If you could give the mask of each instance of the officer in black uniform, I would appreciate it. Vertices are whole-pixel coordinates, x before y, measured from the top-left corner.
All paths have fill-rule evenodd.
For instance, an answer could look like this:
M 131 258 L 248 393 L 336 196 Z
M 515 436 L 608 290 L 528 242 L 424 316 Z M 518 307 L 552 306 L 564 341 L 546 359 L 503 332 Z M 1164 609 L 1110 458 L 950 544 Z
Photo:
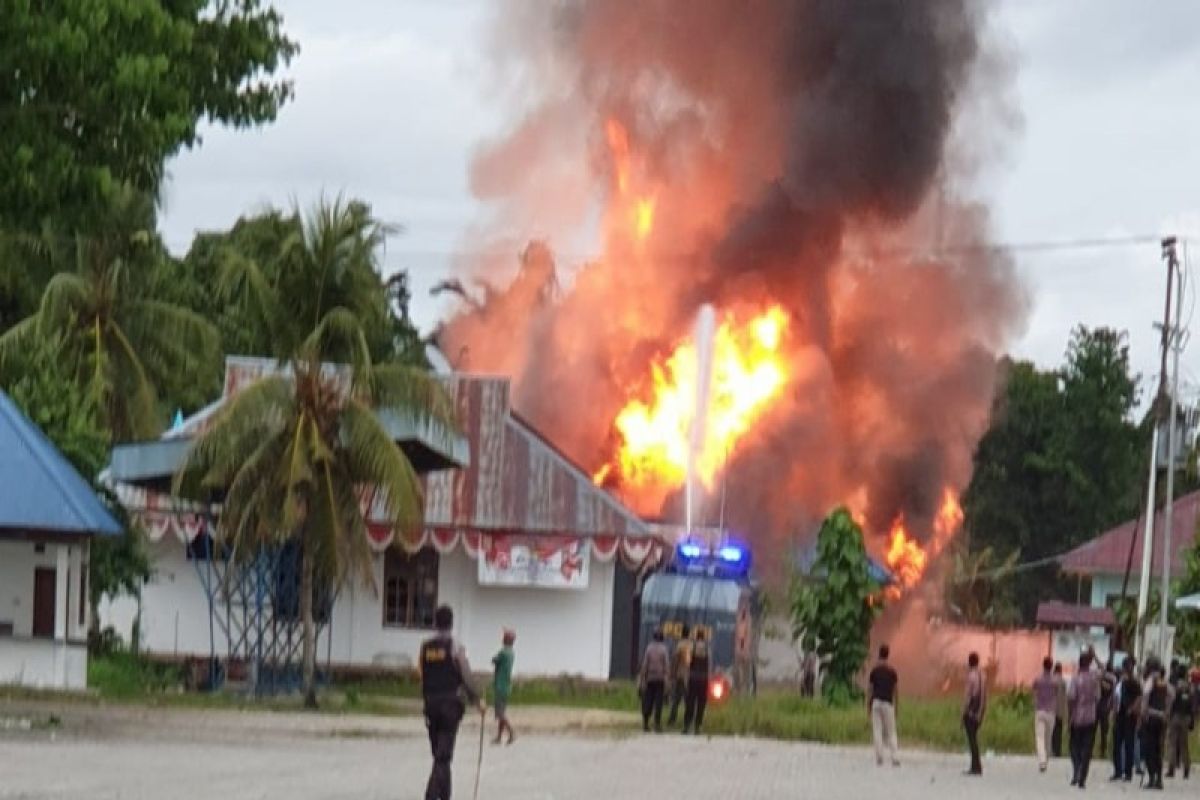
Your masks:
M 1171 691 L 1163 673 L 1163 668 L 1155 659 L 1147 662 L 1148 677 L 1142 702 L 1141 715 L 1141 751 L 1147 774 L 1147 789 L 1163 789 L 1163 747 L 1166 729 L 1166 719 L 1171 700 Z
M 1174 693 L 1168 724 L 1168 761 L 1166 777 L 1173 778 L 1177 769 L 1181 767 L 1184 779 L 1189 779 L 1191 763 L 1189 741 L 1195 718 L 1195 704 L 1192 690 L 1185 665 L 1175 664 L 1172 669 L 1172 682 Z
M 695 632 L 695 641 L 692 648 L 685 703 L 684 734 L 691 732 L 698 734 L 702 725 L 708 694 L 710 666 L 710 651 L 704 628 L 699 626 Z
M 479 693 L 471 683 L 470 668 L 463 649 L 452 637 L 453 613 L 449 607 L 441 606 L 435 610 L 436 635 L 421 645 L 419 666 L 424 704 L 424 712 L 434 764 L 426 788 L 425 800 L 451 800 L 451 765 L 458 728 L 465 711 L 463 695 L 484 714 L 486 707 Z

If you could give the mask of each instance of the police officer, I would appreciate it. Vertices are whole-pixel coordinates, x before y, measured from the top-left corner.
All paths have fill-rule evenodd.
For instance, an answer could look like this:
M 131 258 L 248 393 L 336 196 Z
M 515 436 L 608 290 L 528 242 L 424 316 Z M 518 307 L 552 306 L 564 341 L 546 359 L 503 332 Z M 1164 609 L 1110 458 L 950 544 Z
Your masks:
M 685 700 L 690 667 L 692 644 L 690 639 L 688 626 L 684 624 L 681 629 L 672 657 L 671 671 L 672 693 L 668 722 L 668 726 L 675 726 L 679 707 Z
M 1163 789 L 1163 741 L 1165 736 L 1167 712 L 1171 704 L 1171 690 L 1163 674 L 1163 666 L 1154 659 L 1147 663 L 1147 684 L 1145 688 L 1140 714 L 1141 749 L 1147 775 L 1147 789 Z
M 487 709 L 479 693 L 471 682 L 469 666 L 463 648 L 452 638 L 453 612 L 448 606 L 439 606 L 434 613 L 436 635 L 423 643 L 420 650 L 419 666 L 424 704 L 424 712 L 433 759 L 433 765 L 425 793 L 426 800 L 451 800 L 451 765 L 458 728 L 465 711 L 462 695 L 478 707 L 482 715 Z
M 702 725 L 708 694 L 710 666 L 710 652 L 704 628 L 697 628 L 695 632 L 695 641 L 692 647 L 685 704 L 684 734 L 691 732 L 698 734 Z
M 1169 761 L 1166 774 L 1168 778 L 1174 777 L 1177 768 L 1182 767 L 1184 780 L 1189 778 L 1191 765 L 1189 742 L 1190 733 L 1194 726 L 1195 710 L 1193 693 L 1185 665 L 1180 664 L 1175 666 L 1173 675 L 1174 697 L 1171 708 L 1168 732 L 1169 736 Z

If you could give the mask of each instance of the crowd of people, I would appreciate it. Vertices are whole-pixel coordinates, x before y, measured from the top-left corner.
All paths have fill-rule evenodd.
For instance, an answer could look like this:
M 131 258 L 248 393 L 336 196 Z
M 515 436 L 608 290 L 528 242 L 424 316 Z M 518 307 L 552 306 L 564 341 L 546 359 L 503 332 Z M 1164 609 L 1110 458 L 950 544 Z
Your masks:
M 1111 755 L 1114 782 L 1132 782 L 1134 774 L 1143 776 L 1143 788 L 1162 791 L 1164 778 L 1172 778 L 1180 771 L 1184 779 L 1190 778 L 1191 764 L 1189 740 L 1200 708 L 1200 669 L 1189 670 L 1186 664 L 1173 662 L 1168 670 L 1157 658 L 1149 658 L 1139 672 L 1135 658 L 1124 657 L 1119 673 L 1112 660 L 1102 666 L 1091 650 L 1080 654 L 1076 673 L 1067 681 L 1062 665 L 1046 657 L 1041 674 L 1033 681 L 1034 737 L 1039 771 L 1046 772 L 1052 758 L 1062 757 L 1064 731 L 1072 767 L 1071 786 L 1086 788 L 1095 751 Z M 898 675 L 889 662 L 889 648 L 881 646 L 877 663 L 868 676 L 867 698 L 877 765 L 883 765 L 887 755 L 893 765 L 899 765 L 896 711 L 898 704 Z M 977 653 L 969 654 L 962 707 L 962 722 L 970 754 L 969 776 L 983 775 L 978 736 L 987 710 L 987 688 Z

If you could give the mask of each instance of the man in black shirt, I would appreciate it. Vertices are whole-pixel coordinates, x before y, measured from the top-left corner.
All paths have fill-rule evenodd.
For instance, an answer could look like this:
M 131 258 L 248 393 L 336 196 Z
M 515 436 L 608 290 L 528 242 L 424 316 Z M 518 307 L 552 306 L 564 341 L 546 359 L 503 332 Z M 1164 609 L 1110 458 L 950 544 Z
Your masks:
M 1114 772 L 1111 780 L 1131 782 L 1134 769 L 1134 759 L 1138 722 L 1137 711 L 1142 692 L 1141 684 L 1135 673 L 1135 660 L 1127 656 L 1123 662 L 1121 678 L 1117 688 L 1117 700 L 1115 705 L 1113 731 L 1113 756 Z
M 889 751 L 892 765 L 898 767 L 898 741 L 896 725 L 896 715 L 898 674 L 888 661 L 890 653 L 887 644 L 879 648 L 879 661 L 869 675 L 869 687 L 867 701 L 872 726 L 877 765 L 883 765 L 885 748 Z
M 420 650 L 419 666 L 424 704 L 424 713 L 434 762 L 425 793 L 426 800 L 451 800 L 451 766 L 458 728 L 465 711 L 462 694 L 483 713 L 487 710 L 480 694 L 472 684 L 470 669 L 463 648 L 452 638 L 453 614 L 449 607 L 441 606 L 435 610 L 436 635 L 423 643 Z
M 1182 767 L 1183 779 L 1189 779 L 1191 765 L 1189 741 L 1195 718 L 1195 703 L 1185 664 L 1178 664 L 1173 667 L 1172 685 L 1174 690 L 1168 725 L 1168 761 L 1166 777 L 1173 778 L 1178 768 Z
M 685 702 L 684 733 L 699 734 L 703 721 L 709 689 L 710 665 L 710 652 L 705 630 L 702 626 L 696 630 L 689 663 L 689 674 Z

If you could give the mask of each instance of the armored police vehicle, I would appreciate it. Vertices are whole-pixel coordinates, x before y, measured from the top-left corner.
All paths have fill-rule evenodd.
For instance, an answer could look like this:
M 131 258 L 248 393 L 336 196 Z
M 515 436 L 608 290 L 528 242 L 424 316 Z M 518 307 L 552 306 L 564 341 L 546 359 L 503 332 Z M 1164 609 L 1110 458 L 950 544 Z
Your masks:
M 672 560 L 664 570 L 648 577 L 643 584 L 640 600 L 639 654 L 644 651 L 656 630 L 662 630 L 669 648 L 674 648 L 686 629 L 694 640 L 696 630 L 704 630 L 711 654 L 710 700 L 719 701 L 733 691 L 753 693 L 756 688 L 756 671 L 761 611 L 760 593 L 750 577 L 751 553 L 747 547 L 726 541 L 711 545 L 689 538 L 677 545 Z

